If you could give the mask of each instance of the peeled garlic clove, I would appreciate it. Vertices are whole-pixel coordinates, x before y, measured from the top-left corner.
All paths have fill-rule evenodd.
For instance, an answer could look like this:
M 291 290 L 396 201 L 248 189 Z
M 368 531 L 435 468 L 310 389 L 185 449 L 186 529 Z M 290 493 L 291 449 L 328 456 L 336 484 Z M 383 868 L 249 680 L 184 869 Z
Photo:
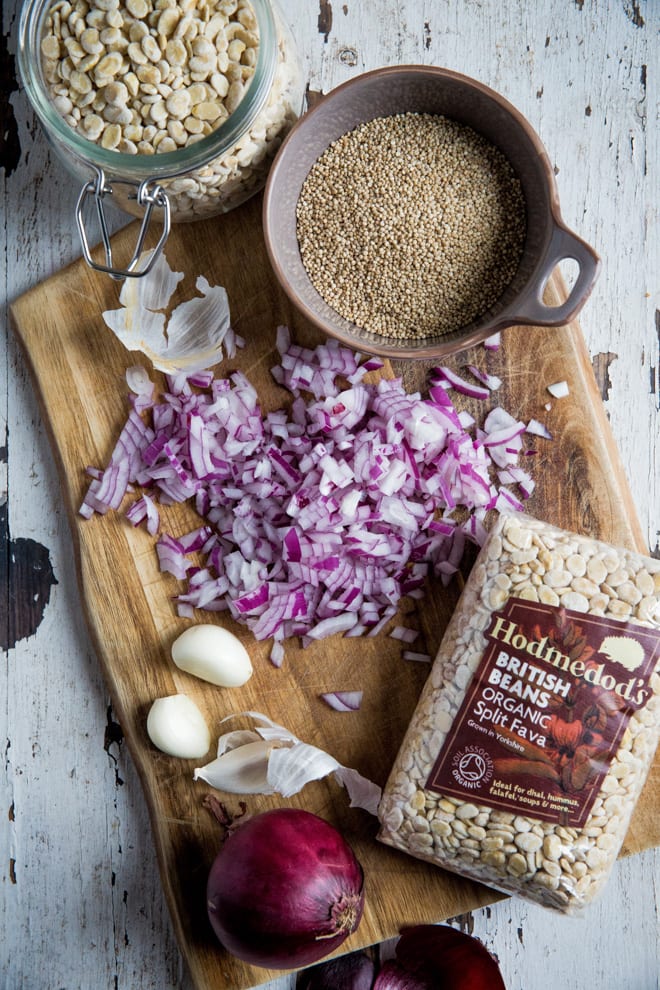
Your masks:
M 253 672 L 251 661 L 245 648 L 238 638 L 222 627 L 211 624 L 198 624 L 185 630 L 173 643 L 171 653 L 174 662 L 178 668 L 211 683 L 225 687 L 237 687 L 242 685 L 249 679 Z
M 186 759 L 194 759 L 202 757 L 208 752 L 211 742 L 210 732 L 203 716 L 196 704 L 183 693 L 157 699 L 153 702 L 147 718 L 147 733 L 154 746 L 169 755 Z

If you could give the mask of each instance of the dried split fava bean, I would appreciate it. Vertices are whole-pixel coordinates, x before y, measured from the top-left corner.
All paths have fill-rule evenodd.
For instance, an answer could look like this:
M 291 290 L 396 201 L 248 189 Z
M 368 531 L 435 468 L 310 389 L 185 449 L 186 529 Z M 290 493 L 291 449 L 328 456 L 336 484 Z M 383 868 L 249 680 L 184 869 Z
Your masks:
M 558 529 L 520 514 L 498 519 L 477 560 L 447 630 L 387 783 L 379 810 L 381 841 L 450 870 L 565 913 L 578 913 L 602 888 L 618 854 L 660 736 L 660 561 Z M 565 566 L 566 603 L 541 601 L 531 579 L 555 574 Z M 419 819 L 428 817 L 432 846 L 418 841 Z M 472 719 L 476 745 L 471 742 L 463 712 L 480 714 Z M 485 696 L 494 699 L 488 714 L 478 705 Z M 414 780 L 415 801 L 409 799 L 408 784 Z M 517 722 L 506 714 L 526 710 Z M 525 601 L 540 602 L 527 613 Z M 609 765 L 601 749 L 609 744 Z M 523 616 L 531 625 L 520 624 L 514 617 Z M 556 807 L 543 810 L 543 800 Z M 521 635 L 531 627 L 534 637 Z

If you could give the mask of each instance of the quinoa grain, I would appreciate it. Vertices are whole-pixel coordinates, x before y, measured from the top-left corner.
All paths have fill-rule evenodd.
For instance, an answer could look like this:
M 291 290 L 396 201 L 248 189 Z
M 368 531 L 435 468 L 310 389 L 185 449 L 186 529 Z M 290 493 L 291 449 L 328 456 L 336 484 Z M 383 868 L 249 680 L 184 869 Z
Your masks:
M 519 180 L 501 152 L 472 129 L 447 118 L 431 114 L 405 113 L 368 121 L 335 141 L 314 164 L 303 186 L 297 206 L 297 231 L 302 261 L 316 289 L 340 315 L 368 331 L 400 339 L 418 339 L 458 329 L 479 318 L 501 296 L 517 270 L 526 231 L 524 199 Z

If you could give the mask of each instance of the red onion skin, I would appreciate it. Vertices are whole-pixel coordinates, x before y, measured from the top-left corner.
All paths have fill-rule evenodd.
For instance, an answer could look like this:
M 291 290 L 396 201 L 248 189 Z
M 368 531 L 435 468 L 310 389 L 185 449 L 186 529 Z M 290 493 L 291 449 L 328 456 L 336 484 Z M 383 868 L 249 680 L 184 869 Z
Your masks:
M 379 972 L 376 981 L 373 985 L 373 990 L 438 990 L 439 985 L 433 984 L 410 973 L 394 960 L 389 960 L 384 963 Z
M 441 987 L 445 990 L 506 990 L 497 962 L 480 941 L 473 937 L 448 926 L 438 925 L 419 925 L 403 931 L 396 947 L 396 961 L 384 965 L 375 982 L 373 990 L 433 990 Z
M 299 974 L 296 983 L 296 990 L 371 990 L 373 982 L 375 969 L 373 961 L 363 952 L 356 952 L 347 954 L 312 967 Z
M 207 907 L 209 919 L 217 938 L 230 953 L 251 964 L 271 969 L 294 969 L 314 963 L 338 948 L 359 925 L 364 907 L 364 886 L 363 871 L 350 846 L 336 829 L 318 816 L 298 809 L 276 809 L 248 819 L 227 837 L 210 870 L 207 886 Z

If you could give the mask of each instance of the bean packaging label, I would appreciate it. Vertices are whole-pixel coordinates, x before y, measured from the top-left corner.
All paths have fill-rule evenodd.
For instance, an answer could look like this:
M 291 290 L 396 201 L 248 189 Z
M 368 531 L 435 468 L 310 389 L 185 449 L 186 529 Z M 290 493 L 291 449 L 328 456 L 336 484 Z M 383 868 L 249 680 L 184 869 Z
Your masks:
M 487 647 L 426 783 L 428 790 L 516 812 L 531 818 L 583 827 L 633 712 L 643 707 L 652 694 L 649 681 L 660 656 L 660 633 L 652 628 L 511 597 L 501 611 L 493 613 L 486 635 Z

